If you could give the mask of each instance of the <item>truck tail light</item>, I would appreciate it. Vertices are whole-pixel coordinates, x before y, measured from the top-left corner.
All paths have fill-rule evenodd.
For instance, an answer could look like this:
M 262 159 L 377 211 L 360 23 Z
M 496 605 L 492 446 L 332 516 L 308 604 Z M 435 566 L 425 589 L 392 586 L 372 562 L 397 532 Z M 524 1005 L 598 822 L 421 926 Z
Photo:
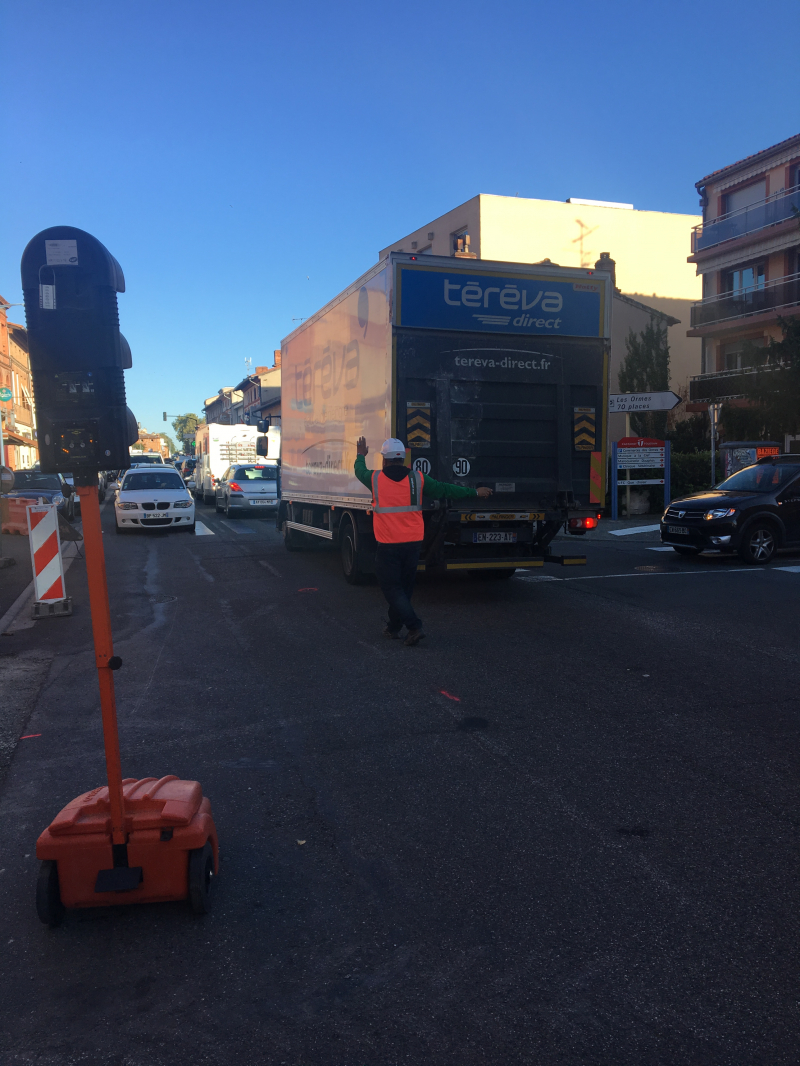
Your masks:
M 585 517 L 581 518 L 573 518 L 569 519 L 569 530 L 590 530 L 596 528 L 598 525 L 598 519 L 595 517 Z

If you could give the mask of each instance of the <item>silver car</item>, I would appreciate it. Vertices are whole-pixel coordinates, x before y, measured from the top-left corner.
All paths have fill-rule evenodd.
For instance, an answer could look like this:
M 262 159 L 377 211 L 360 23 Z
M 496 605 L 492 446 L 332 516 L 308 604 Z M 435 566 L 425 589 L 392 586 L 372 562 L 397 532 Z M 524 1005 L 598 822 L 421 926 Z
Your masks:
M 278 469 L 276 461 L 266 460 L 262 463 L 238 464 L 229 467 L 215 486 L 215 509 L 217 513 L 223 512 L 229 517 L 234 513 L 241 513 L 245 511 L 252 515 L 265 511 L 274 511 L 278 503 Z

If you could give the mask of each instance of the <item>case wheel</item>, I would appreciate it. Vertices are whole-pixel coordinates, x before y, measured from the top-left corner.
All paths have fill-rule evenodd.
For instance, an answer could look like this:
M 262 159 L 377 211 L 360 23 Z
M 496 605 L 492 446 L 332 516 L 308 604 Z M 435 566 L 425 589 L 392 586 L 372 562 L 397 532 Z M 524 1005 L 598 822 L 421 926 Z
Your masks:
M 211 844 L 208 840 L 203 848 L 193 849 L 189 854 L 189 902 L 194 913 L 199 915 L 207 913 L 212 909 L 214 881 L 215 882 L 213 849 Z
M 43 860 L 41 864 L 37 882 L 36 895 L 36 906 L 38 917 L 42 923 L 51 927 L 56 927 L 60 925 L 66 912 L 61 901 L 58 877 L 57 862 L 53 860 Z

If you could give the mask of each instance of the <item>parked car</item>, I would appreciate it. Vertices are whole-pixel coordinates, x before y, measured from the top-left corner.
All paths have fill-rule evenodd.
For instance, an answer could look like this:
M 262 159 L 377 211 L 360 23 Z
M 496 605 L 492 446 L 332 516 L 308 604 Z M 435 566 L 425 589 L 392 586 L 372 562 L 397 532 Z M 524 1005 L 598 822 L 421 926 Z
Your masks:
M 235 512 L 247 511 L 252 514 L 270 509 L 275 509 L 278 504 L 278 469 L 276 460 L 262 464 L 239 464 L 229 467 L 215 486 L 215 509 L 218 514 L 221 510 L 228 516 Z
M 14 488 L 6 494 L 10 498 L 24 498 L 36 500 L 42 497 L 48 504 L 55 504 L 59 513 L 71 521 L 75 516 L 75 496 L 74 487 L 69 484 L 64 475 L 58 474 L 45 474 L 38 470 L 16 470 L 14 474 Z
M 116 532 L 120 534 L 136 529 L 161 528 L 181 528 L 193 531 L 195 527 L 195 504 L 179 474 L 173 468 L 164 466 L 162 470 L 151 468 L 133 468 L 125 472 L 116 495 L 115 504 Z
M 194 473 L 196 466 L 196 459 L 192 458 L 187 458 L 182 461 L 178 468 L 184 481 L 194 480 Z
M 711 490 L 686 496 L 671 502 L 663 515 L 660 526 L 662 542 L 671 546 L 681 555 L 696 555 L 705 550 L 736 552 L 746 562 L 759 565 L 769 562 L 780 548 L 800 547 L 800 455 L 770 456 L 735 473 Z

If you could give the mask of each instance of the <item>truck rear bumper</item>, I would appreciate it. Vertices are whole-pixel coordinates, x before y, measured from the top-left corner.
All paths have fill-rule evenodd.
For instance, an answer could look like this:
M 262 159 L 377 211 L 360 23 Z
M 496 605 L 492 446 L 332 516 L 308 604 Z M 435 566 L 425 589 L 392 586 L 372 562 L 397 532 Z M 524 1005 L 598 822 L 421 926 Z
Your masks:
M 437 565 L 431 565 L 430 569 L 437 572 L 461 570 L 518 569 L 530 569 L 544 567 L 544 558 L 532 559 L 515 559 L 510 557 L 503 559 L 448 560 Z M 424 572 L 430 567 L 422 562 L 417 566 L 418 571 Z

